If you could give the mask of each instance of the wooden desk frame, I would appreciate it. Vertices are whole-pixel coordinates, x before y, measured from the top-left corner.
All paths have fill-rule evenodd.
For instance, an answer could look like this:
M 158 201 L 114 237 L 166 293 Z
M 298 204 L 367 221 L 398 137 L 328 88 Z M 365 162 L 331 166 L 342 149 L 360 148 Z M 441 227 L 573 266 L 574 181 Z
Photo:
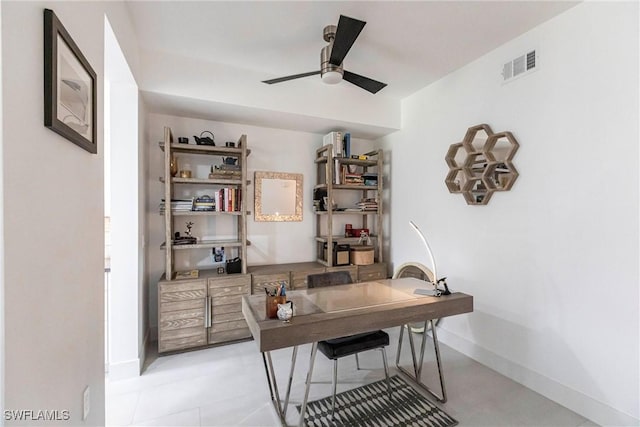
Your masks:
M 460 293 L 437 297 L 413 294 L 414 289 L 422 289 L 425 282 L 414 278 L 398 278 L 324 288 L 289 291 L 287 297 L 294 302 L 295 315 L 289 323 L 265 318 L 265 295 L 244 296 L 242 300 L 242 311 L 263 359 L 272 402 L 282 424 L 286 426 L 286 413 L 289 400 L 294 369 L 299 345 L 312 343 L 311 352 L 300 416 L 299 425 L 303 425 L 317 349 L 317 343 L 323 340 L 397 326 L 401 326 L 401 331 L 396 365 L 400 371 L 442 402 L 446 401 L 446 396 L 434 319 L 465 313 L 473 312 L 473 296 Z M 442 396 L 437 395 L 422 383 L 421 377 L 427 331 L 425 325 L 431 321 L 442 392 Z M 409 331 L 409 341 L 412 352 L 413 374 L 398 365 L 404 328 L 412 322 L 425 322 L 419 361 L 416 357 L 413 335 Z M 271 350 L 293 347 L 290 371 L 284 402 L 281 400 L 271 357 Z M 354 306 L 335 310 L 321 308 L 323 302 L 330 307 L 331 301 L 327 295 L 340 295 L 342 306 L 349 305 L 350 298 Z M 368 305 L 366 301 L 369 297 L 377 303 Z M 380 294 L 390 295 L 388 303 Z

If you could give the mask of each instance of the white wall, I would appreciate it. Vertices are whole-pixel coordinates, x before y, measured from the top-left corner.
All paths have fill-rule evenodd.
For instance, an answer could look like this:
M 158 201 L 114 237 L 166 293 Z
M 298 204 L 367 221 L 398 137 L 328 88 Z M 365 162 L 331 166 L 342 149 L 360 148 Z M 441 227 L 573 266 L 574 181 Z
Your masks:
M 103 244 L 103 152 L 102 141 L 103 93 L 104 15 L 108 14 L 127 56 L 134 59 L 135 43 L 123 3 L 97 2 L 2 2 L 3 124 L 3 166 L 6 179 L 3 195 L 4 210 L 5 346 L 5 409 L 30 409 L 69 410 L 72 425 L 104 425 Z M 90 154 L 43 126 L 43 11 L 45 7 L 53 9 L 98 74 L 98 155 Z M 82 422 L 82 393 L 87 384 L 91 390 L 91 411 L 87 420 Z
M 4 275 L 4 193 L 3 148 L 3 118 L 2 105 L 0 102 L 0 378 L 4 378 L 5 360 L 4 304 Z M 3 95 L 2 64 L 2 3 L 0 3 L 0 100 Z M 4 413 L 5 389 L 4 381 L 0 380 L 0 412 Z M 4 417 L 0 422 L 0 426 L 4 426 Z
M 391 258 L 395 266 L 410 259 L 428 264 L 425 251 L 407 221 L 415 220 L 429 238 L 442 276 L 448 276 L 451 288 L 474 295 L 475 313 L 445 320 L 440 336 L 444 342 L 602 425 L 638 425 L 639 411 L 638 176 L 638 3 L 586 2 L 575 7 L 404 100 L 402 130 L 382 141 L 393 150 L 390 162 L 392 211 L 391 222 Z M 487 122 L 496 131 L 511 130 L 522 146 L 513 160 L 520 176 L 510 192 L 496 193 L 487 206 L 467 206 L 461 194 L 449 194 L 443 180 L 448 170 L 443 158 L 450 144 L 461 141 L 468 127 Z M 533 48 L 538 49 L 540 70 L 501 86 L 501 64 Z
M 237 141 L 242 134 L 247 134 L 248 148 L 252 151 L 248 158 L 248 177 L 251 183 L 248 187 L 247 207 L 251 214 L 247 218 L 248 238 L 252 244 L 248 247 L 248 265 L 314 261 L 316 256 L 315 241 L 315 216 L 312 210 L 312 195 L 316 177 L 315 152 L 322 144 L 322 135 L 302 132 L 155 114 L 147 116 L 149 141 L 147 206 L 148 242 L 147 248 L 149 295 L 149 319 L 151 325 L 157 326 L 157 283 L 164 271 L 164 252 L 159 249 L 164 240 L 164 218 L 158 214 L 158 206 L 163 196 L 163 184 L 158 180 L 163 174 L 163 154 L 157 143 L 162 140 L 164 125 L 171 128 L 175 139 L 180 136 L 187 136 L 194 143 L 193 135 L 199 136 L 202 131 L 209 130 L 214 133 L 216 145 L 229 141 Z M 254 222 L 254 171 L 271 171 L 303 174 L 303 222 Z M 180 253 L 176 261 L 176 269 L 203 267 L 210 263 L 209 250 L 191 251 L 191 256 Z M 233 230 L 234 222 L 231 218 L 215 218 L 215 233 Z M 207 176 L 209 169 L 206 165 L 195 171 L 196 163 L 177 157 L 180 170 L 189 162 L 196 176 Z M 369 151 L 369 141 L 357 139 L 353 141 L 353 152 Z M 200 236 L 207 231 L 211 234 L 211 228 L 205 228 L 205 221 L 194 220 L 194 235 Z M 184 232 L 186 227 L 177 220 L 174 225 L 176 231 Z M 212 165 L 221 163 L 220 158 L 212 158 Z

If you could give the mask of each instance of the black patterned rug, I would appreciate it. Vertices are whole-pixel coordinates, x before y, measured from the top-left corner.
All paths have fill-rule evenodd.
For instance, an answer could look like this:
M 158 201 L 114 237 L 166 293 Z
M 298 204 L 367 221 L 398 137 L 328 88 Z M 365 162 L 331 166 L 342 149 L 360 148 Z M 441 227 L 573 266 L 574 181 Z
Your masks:
M 340 393 L 336 395 L 336 406 L 333 419 L 330 415 L 331 409 L 331 396 L 308 403 L 304 423 L 308 426 L 412 426 L 445 427 L 455 426 L 459 423 L 415 390 L 401 377 L 395 375 L 390 378 L 393 396 L 389 398 L 386 380 L 382 380 Z M 296 405 L 299 413 L 302 406 Z

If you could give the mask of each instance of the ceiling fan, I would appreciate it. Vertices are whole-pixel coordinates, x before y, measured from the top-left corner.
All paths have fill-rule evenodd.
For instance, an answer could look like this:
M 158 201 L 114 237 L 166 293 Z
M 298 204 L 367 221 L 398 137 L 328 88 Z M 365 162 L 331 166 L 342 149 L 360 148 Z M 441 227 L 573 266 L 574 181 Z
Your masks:
M 339 21 L 337 26 L 331 25 L 326 26 L 323 31 L 323 37 L 329 44 L 321 49 L 321 70 L 282 77 L 263 81 L 263 83 L 269 84 L 273 84 L 304 77 L 320 74 L 323 82 L 330 84 L 334 84 L 338 83 L 343 79 L 353 84 L 374 94 L 384 88 L 387 84 L 344 70 L 343 65 L 343 60 L 347 54 L 362 30 L 366 22 L 342 15 L 340 15 Z

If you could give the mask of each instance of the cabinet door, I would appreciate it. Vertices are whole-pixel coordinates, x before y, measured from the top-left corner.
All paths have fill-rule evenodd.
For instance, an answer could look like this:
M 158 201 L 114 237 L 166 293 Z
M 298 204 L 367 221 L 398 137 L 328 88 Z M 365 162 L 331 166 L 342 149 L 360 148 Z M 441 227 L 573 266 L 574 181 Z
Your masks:
M 374 263 L 374 264 L 362 266 L 358 266 L 358 282 L 363 282 L 383 279 L 387 278 L 387 267 L 386 263 Z
M 210 311 L 211 317 L 208 332 L 208 344 L 215 344 L 242 339 L 249 338 L 251 335 L 241 310 L 241 299 L 243 295 L 248 295 L 250 290 L 251 276 L 247 275 L 234 274 L 227 276 L 209 279 L 208 288 L 211 304 Z
M 206 303 L 207 289 L 205 280 L 173 282 L 159 282 L 159 303 L 158 352 L 163 352 L 181 350 L 206 345 L 206 316 L 207 310 Z
M 284 282 L 286 289 L 291 289 L 290 283 L 290 273 L 288 270 L 287 272 L 272 274 L 252 274 L 252 294 L 263 294 L 265 288 L 270 291 L 277 288 L 280 284 L 280 283 Z

